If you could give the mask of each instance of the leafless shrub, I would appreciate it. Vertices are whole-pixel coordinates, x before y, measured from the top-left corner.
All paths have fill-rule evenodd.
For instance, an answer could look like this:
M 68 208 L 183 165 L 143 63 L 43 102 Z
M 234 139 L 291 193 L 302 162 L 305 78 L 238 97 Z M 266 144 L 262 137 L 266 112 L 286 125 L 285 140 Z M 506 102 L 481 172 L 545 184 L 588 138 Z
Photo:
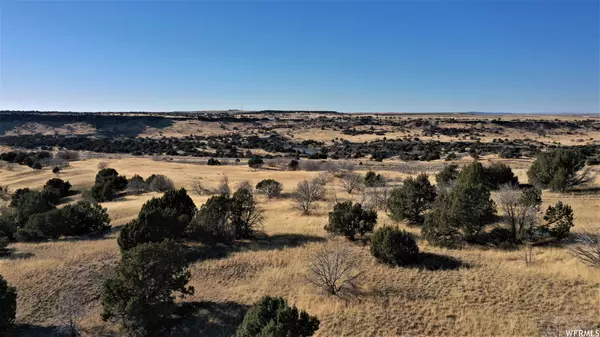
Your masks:
M 73 337 L 82 336 L 82 332 L 79 325 L 86 315 L 86 311 L 83 305 L 78 301 L 78 297 L 70 293 L 60 293 L 58 297 L 55 317 L 59 323 L 57 330 L 61 335 Z
M 217 194 L 219 194 L 227 196 L 231 195 L 231 189 L 229 184 L 229 180 L 227 176 L 224 176 L 221 180 L 216 190 Z
M 95 203 L 97 202 L 93 196 L 92 195 L 90 190 L 88 189 L 86 189 L 81 191 L 82 199 L 91 203 Z
M 15 167 L 14 163 L 12 163 L 4 161 L 0 161 L 0 169 L 6 169 L 8 171 L 13 171 Z
M 357 295 L 359 291 L 359 286 L 361 279 L 365 272 L 361 267 L 362 261 L 360 256 L 349 248 L 338 243 L 331 244 L 318 251 L 311 256 L 308 267 L 309 271 L 308 279 L 310 283 L 329 294 L 342 297 Z
M 524 245 L 523 249 L 525 265 L 528 266 L 530 266 L 533 262 L 533 256 L 534 258 L 533 249 L 533 245 L 530 243 L 528 242 Z
M 340 184 L 345 191 L 350 194 L 354 191 L 357 190 L 361 189 L 363 185 L 363 177 L 359 174 L 352 172 L 343 175 L 340 179 Z
M 131 193 L 135 195 L 139 195 L 146 191 L 148 187 L 148 186 L 142 177 L 138 175 L 135 175 L 135 176 L 128 180 L 127 188 Z
M 11 197 L 9 193 L 8 186 L 0 186 L 0 200 L 2 200 L 7 201 L 11 199 Z
M 583 263 L 591 267 L 596 267 L 600 268 L 600 229 L 594 229 L 591 233 L 581 234 L 577 234 L 576 239 L 576 244 L 570 247 L 569 250 L 571 254 Z
M 370 188 L 364 188 L 361 192 L 360 198 L 360 202 L 365 208 L 387 211 L 387 202 L 391 189 L 385 181 L 382 185 Z
M 104 162 L 99 162 L 97 166 L 98 169 L 100 170 L 104 169 L 108 167 L 108 163 Z
M 510 227 L 514 240 L 520 241 L 526 237 L 536 226 L 539 220 L 540 204 L 538 201 L 525 198 L 523 192 L 517 187 L 513 185 L 507 185 L 501 187 L 496 199 L 500 209 L 502 210 L 507 223 Z
M 319 171 L 321 170 L 322 162 L 314 160 L 302 160 L 299 165 L 301 170 L 310 171 Z
M 282 170 L 286 170 L 289 162 L 289 160 L 283 157 L 277 157 L 266 161 L 268 166 L 276 167 Z
M 356 168 L 356 166 L 354 163 L 347 161 L 342 161 L 338 163 L 338 165 L 340 169 L 341 170 L 349 172 L 353 172 Z
M 192 183 L 192 189 L 199 195 L 211 195 L 216 193 L 216 191 L 212 189 L 205 187 L 203 183 L 198 179 L 195 179 Z
M 330 173 L 331 175 L 335 175 L 337 173 L 341 171 L 341 169 L 338 163 L 329 161 L 330 162 L 326 162 L 323 166 L 323 169 Z
M 243 180 L 239 182 L 236 187 L 236 191 L 242 190 L 246 190 L 250 192 L 251 193 L 253 193 L 253 187 L 249 180 Z
M 567 178 L 566 186 L 570 188 L 587 185 L 594 180 L 595 176 L 594 177 L 594 173 L 589 167 L 585 167 L 584 169 L 578 172 L 574 175 Z
M 314 182 L 323 186 L 325 186 L 331 181 L 332 177 L 328 172 L 320 172 L 313 180 Z
M 300 210 L 304 214 L 309 214 L 315 209 L 316 205 L 315 206 L 316 201 L 321 200 L 324 196 L 324 190 L 323 186 L 313 181 L 302 180 L 304 181 L 299 182 L 294 192 L 294 196 L 296 203 L 295 207 Z
M 56 153 L 55 157 L 58 158 L 65 160 L 73 161 L 74 160 L 78 160 L 80 157 L 79 152 L 74 151 L 62 150 Z
M 169 190 L 175 189 L 175 187 L 174 183 L 171 179 L 164 175 L 160 174 L 156 175 L 153 175 L 152 179 L 148 182 L 148 187 L 151 191 L 160 192 L 165 192 Z

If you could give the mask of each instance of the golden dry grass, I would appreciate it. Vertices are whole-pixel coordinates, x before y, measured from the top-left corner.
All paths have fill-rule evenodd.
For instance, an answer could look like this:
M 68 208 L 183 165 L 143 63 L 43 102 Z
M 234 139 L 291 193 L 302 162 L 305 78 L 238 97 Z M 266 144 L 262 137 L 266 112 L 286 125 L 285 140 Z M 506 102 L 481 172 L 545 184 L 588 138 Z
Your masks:
M 526 268 L 522 251 L 503 251 L 478 247 L 461 250 L 444 250 L 428 246 L 423 240 L 419 243 L 421 250 L 428 253 L 450 256 L 462 261 L 464 267 L 448 270 L 421 270 L 410 268 L 394 268 L 375 263 L 366 247 L 345 242 L 364 256 L 364 267 L 367 271 L 361 299 L 348 301 L 324 295 L 305 281 L 308 257 L 325 244 L 326 233 L 323 229 L 327 216 L 328 202 L 323 202 L 314 216 L 301 216 L 289 199 L 267 200 L 259 196 L 260 205 L 265 211 L 264 231 L 275 238 L 290 234 L 307 237 L 307 244 L 299 245 L 294 241 L 272 242 L 250 243 L 224 257 L 194 262 L 191 266 L 192 282 L 197 294 L 185 300 L 218 303 L 234 302 L 248 306 L 264 295 L 277 295 L 319 317 L 321 324 L 317 336 L 408 336 L 412 335 L 451 336 L 536 336 L 540 322 L 558 320 L 568 322 L 573 327 L 592 327 L 600 324 L 600 271 L 583 266 L 560 247 L 535 247 L 533 265 Z M 34 244 L 22 243 L 12 244 L 13 257 L 0 259 L 0 273 L 19 290 L 17 321 L 22 324 L 55 325 L 55 303 L 61 290 L 69 289 L 77 293 L 88 313 L 81 325 L 93 336 L 106 331 L 116 331 L 116 325 L 100 321 L 99 296 L 103 280 L 110 276 L 120 256 L 115 233 L 101 240 L 62 241 Z M 284 184 L 284 192 L 291 192 L 298 181 L 316 176 L 317 172 L 265 170 L 253 171 L 243 165 L 214 167 L 199 165 L 173 163 L 135 158 L 131 159 L 91 160 L 72 162 L 71 167 L 58 174 L 62 179 L 69 180 L 79 189 L 92 185 L 99 161 L 103 161 L 126 176 L 160 173 L 169 176 L 176 184 L 190 190 L 193 179 L 200 179 L 208 185 L 215 185 L 226 174 L 233 186 L 241 180 L 249 180 L 254 184 L 265 178 L 276 179 Z M 562 199 L 573 207 L 576 215 L 574 232 L 591 226 L 600 227 L 600 195 L 575 196 L 544 193 L 544 201 L 546 205 Z M 40 188 L 53 175 L 49 170 L 35 171 L 19 165 L 15 171 L 0 171 L 0 182 L 12 189 L 23 187 Z M 108 208 L 113 224 L 117 226 L 134 218 L 144 202 L 156 194 L 148 193 L 103 204 Z M 357 198 L 342 191 L 335 180 L 329 184 L 328 198 L 335 194 L 340 198 Z M 203 332 L 205 336 L 222 335 L 229 330 L 223 322 L 212 322 L 225 326 Z M 516 172 L 523 182 L 528 162 L 515 162 Z M 388 177 L 401 178 L 407 176 L 397 172 L 378 170 Z M 208 198 L 190 193 L 196 204 L 200 205 Z M 380 211 L 379 224 L 392 222 Z M 418 229 L 406 228 L 418 236 Z

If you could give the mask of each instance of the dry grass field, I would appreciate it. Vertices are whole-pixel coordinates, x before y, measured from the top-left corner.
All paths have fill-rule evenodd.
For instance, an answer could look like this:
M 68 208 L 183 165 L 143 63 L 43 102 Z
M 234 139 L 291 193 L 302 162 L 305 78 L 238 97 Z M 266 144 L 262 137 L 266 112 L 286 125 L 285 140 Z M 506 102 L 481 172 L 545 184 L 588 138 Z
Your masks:
M 191 283 L 197 292 L 184 300 L 194 302 L 200 310 L 190 323 L 188 336 L 228 336 L 233 333 L 247 307 L 264 295 L 283 296 L 291 303 L 319 317 L 321 324 L 316 336 L 539 336 L 542 326 L 555 322 L 562 328 L 592 328 L 600 325 L 600 270 L 585 267 L 560 246 L 540 246 L 533 249 L 534 263 L 526 267 L 523 250 L 508 251 L 479 247 L 470 247 L 460 250 L 447 250 L 428 246 L 425 241 L 419 240 L 420 249 L 432 259 L 450 257 L 460 261 L 443 270 L 389 267 L 375 262 L 366 246 L 328 237 L 324 229 L 332 198 L 357 200 L 358 195 L 348 195 L 334 178 L 327 186 L 327 201 L 321 202 L 315 215 L 302 216 L 288 197 L 270 201 L 259 195 L 259 206 L 265 210 L 264 238 L 242 243 L 235 249 L 216 249 L 209 259 L 195 261 L 191 266 Z M 89 336 L 102 336 L 119 331 L 114 323 L 101 322 L 99 298 L 103 281 L 111 275 L 120 257 L 116 239 L 119 226 L 134 218 L 145 201 L 158 194 L 146 193 L 139 196 L 128 195 L 115 201 L 102 204 L 108 209 L 114 230 L 108 237 L 94 240 L 63 240 L 38 244 L 16 243 L 11 245 L 13 255 L 0 259 L 0 274 L 19 290 L 17 323 L 31 325 L 22 335 L 44 335 L 46 328 L 59 324 L 56 310 L 59 299 L 65 291 L 75 294 L 84 314 L 80 323 Z M 125 176 L 159 173 L 169 176 L 178 187 L 186 187 L 198 207 L 208 198 L 191 192 L 193 180 L 199 179 L 205 184 L 214 186 L 226 175 L 234 187 L 239 181 L 248 180 L 254 184 L 263 179 L 272 178 L 284 183 L 284 194 L 290 193 L 300 180 L 315 177 L 319 172 L 286 171 L 270 168 L 254 171 L 244 165 L 219 167 L 151 160 L 146 158 L 96 159 L 76 161 L 58 175 L 62 179 L 70 181 L 76 189 L 90 188 L 101 160 Z M 355 299 L 344 300 L 321 293 L 306 281 L 308 259 L 320 249 L 329 244 L 345 244 L 363 257 L 362 266 L 366 272 L 361 285 L 361 295 Z M 562 200 L 573 207 L 575 214 L 574 233 L 600 227 L 600 194 L 562 195 L 544 191 L 544 206 Z M 13 190 L 21 187 L 40 188 L 55 175 L 47 168 L 37 172 L 25 166 L 18 166 L 12 171 L 0 170 L 0 182 Z M 522 182 L 526 182 L 526 169 L 531 161 L 515 161 L 514 169 Z M 408 175 L 381 166 L 376 171 L 397 181 Z M 392 222 L 385 213 L 379 212 L 378 226 Z M 420 230 L 400 225 L 418 236 Z M 595 186 L 600 186 L 600 179 L 596 177 Z

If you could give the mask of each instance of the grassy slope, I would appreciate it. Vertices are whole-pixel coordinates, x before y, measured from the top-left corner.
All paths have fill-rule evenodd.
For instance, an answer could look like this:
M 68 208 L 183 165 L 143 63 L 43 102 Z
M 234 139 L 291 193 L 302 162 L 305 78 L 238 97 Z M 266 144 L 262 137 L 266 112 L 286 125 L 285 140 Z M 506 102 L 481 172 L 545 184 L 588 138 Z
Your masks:
M 315 216 L 302 216 L 294 210 L 291 200 L 267 201 L 260 197 L 260 206 L 266 210 L 265 230 L 274 239 L 245 245 L 241 251 L 230 252 L 224 257 L 195 262 L 192 266 L 192 284 L 197 293 L 187 301 L 203 301 L 203 316 L 198 318 L 196 332 L 209 336 L 227 335 L 233 329 L 229 323 L 243 312 L 243 305 L 249 305 L 265 294 L 282 296 L 321 319 L 320 336 L 410 335 L 415 334 L 437 335 L 504 336 L 535 335 L 540 321 L 559 320 L 582 327 L 600 323 L 600 271 L 584 267 L 571 257 L 564 248 L 535 247 L 535 264 L 525 268 L 522 252 L 473 249 L 448 251 L 426 246 L 426 242 L 420 242 L 421 249 L 430 253 L 449 255 L 459 259 L 470 266 L 458 269 L 433 271 L 387 267 L 373 262 L 367 247 L 355 247 L 364 257 L 364 266 L 367 270 L 363 295 L 360 301 L 347 302 L 321 294 L 305 282 L 306 264 L 310 255 L 325 244 L 317 239 L 327 237 L 323 229 L 329 205 L 323 202 Z M 18 320 L 21 324 L 56 325 L 55 313 L 56 301 L 61 291 L 69 289 L 79 296 L 88 313 L 81 324 L 93 335 L 115 330 L 114 325 L 100 321 L 99 295 L 103 280 L 110 275 L 120 256 L 114 234 L 104 239 L 89 241 L 64 241 L 36 244 L 13 243 L 13 257 L 0 260 L 0 274 L 19 289 Z M 255 184 L 261 179 L 274 178 L 284 183 L 284 192 L 291 192 L 298 181 L 315 176 L 315 172 L 287 172 L 268 170 L 254 172 L 243 166 L 214 167 L 153 161 L 148 159 L 108 160 L 109 165 L 124 175 L 162 173 L 173 179 L 177 186 L 190 187 L 193 179 L 200 178 L 208 185 L 215 185 L 226 174 L 234 187 L 238 181 L 246 179 Z M 543 197 L 546 204 L 564 200 L 574 207 L 576 216 L 574 231 L 580 231 L 589 226 L 599 226 L 600 196 L 561 196 L 547 192 Z M 0 182 L 14 189 L 21 187 L 39 188 L 54 175 L 46 169 L 38 173 L 19 165 L 15 171 L 0 171 Z M 104 204 L 109 210 L 114 225 L 118 226 L 135 217 L 142 204 L 155 194 L 143 194 Z M 92 185 L 99 160 L 73 162 L 59 177 L 70 181 L 78 188 Z M 329 184 L 329 198 L 335 187 L 337 196 L 348 198 L 335 181 Z M 195 202 L 199 207 L 207 198 L 192 193 Z M 388 177 L 404 177 L 398 172 L 382 172 Z M 385 214 L 380 213 L 380 224 L 390 221 Z M 518 170 L 521 180 L 525 180 L 523 170 Z M 299 242 L 303 239 L 310 241 L 302 246 Z M 419 230 L 408 228 L 417 235 Z

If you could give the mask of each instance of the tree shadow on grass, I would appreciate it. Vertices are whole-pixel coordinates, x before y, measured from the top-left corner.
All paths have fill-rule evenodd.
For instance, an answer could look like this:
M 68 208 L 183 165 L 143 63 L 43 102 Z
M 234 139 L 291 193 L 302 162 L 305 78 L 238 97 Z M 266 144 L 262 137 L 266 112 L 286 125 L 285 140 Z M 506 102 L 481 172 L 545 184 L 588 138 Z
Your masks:
M 8 260 L 27 259 L 33 257 L 35 254 L 28 252 L 15 252 L 15 248 L 10 248 L 8 249 L 0 250 L 0 260 Z
M 12 330 L 9 335 L 16 337 L 62 337 L 67 335 L 61 333 L 57 326 L 44 326 L 25 324 L 20 324 L 15 326 Z
M 324 242 L 326 239 L 322 237 L 299 234 L 276 234 L 271 236 L 260 234 L 251 240 L 242 241 L 229 245 L 223 244 L 211 245 L 186 245 L 186 253 L 187 257 L 190 262 L 207 259 L 215 259 L 226 258 L 233 252 L 273 250 L 296 247 L 313 242 Z
M 208 336 L 212 337 L 225 336 L 232 336 L 243 319 L 245 314 L 249 308 L 248 306 L 229 301 L 223 302 L 217 302 L 204 301 L 200 302 L 190 302 L 182 303 L 178 309 L 176 322 L 174 328 L 165 336 L 177 336 L 185 337 Z
M 455 270 L 461 268 L 469 268 L 470 266 L 463 262 L 458 259 L 451 256 L 442 255 L 431 253 L 419 253 L 419 259 L 418 263 L 407 266 L 410 267 L 425 270 L 431 271 L 440 270 Z

